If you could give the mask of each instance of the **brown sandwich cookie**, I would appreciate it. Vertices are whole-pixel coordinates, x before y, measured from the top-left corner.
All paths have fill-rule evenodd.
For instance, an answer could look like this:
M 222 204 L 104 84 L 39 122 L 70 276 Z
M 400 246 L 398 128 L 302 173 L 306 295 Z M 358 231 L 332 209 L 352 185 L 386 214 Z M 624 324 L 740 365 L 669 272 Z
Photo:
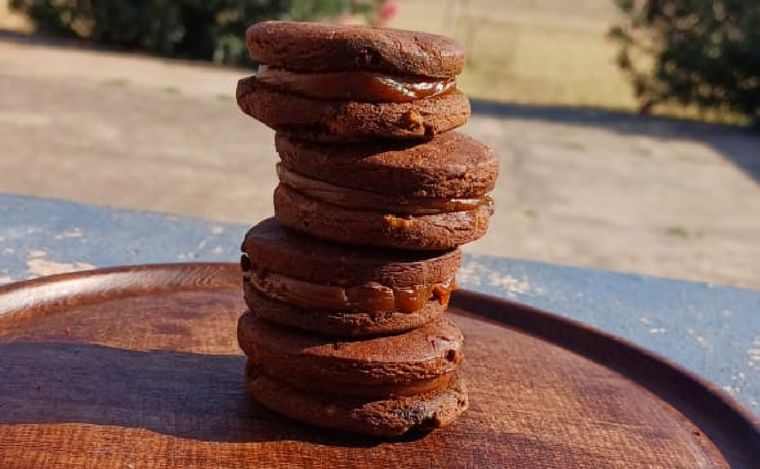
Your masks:
M 463 358 L 462 346 L 464 337 L 458 327 L 446 319 L 439 318 L 421 327 L 404 333 L 361 340 L 350 340 L 307 333 L 299 330 L 277 326 L 258 319 L 254 314 L 246 313 L 240 319 L 238 325 L 238 343 L 258 371 L 302 391 L 336 396 L 378 398 L 418 394 L 438 390 L 447 387 Z
M 269 322 L 277 324 L 325 334 L 355 337 L 399 333 L 421 326 L 440 316 L 445 312 L 447 304 L 433 297 L 423 304 L 421 309 L 411 312 L 388 311 L 380 312 L 355 312 L 351 313 L 326 310 L 318 310 L 293 306 L 283 302 L 270 299 L 253 287 L 247 280 L 244 284 L 244 296 L 246 304 L 251 311 L 255 311 L 255 315 Z
M 247 234 L 242 247 L 244 254 L 241 262 L 249 307 L 262 317 L 273 322 L 332 334 L 367 335 L 397 332 L 421 325 L 440 315 L 448 303 L 450 292 L 455 287 L 454 276 L 460 264 L 460 254 L 458 250 L 431 252 L 408 252 L 383 249 L 370 249 L 327 242 L 303 235 L 284 227 L 273 219 L 268 219 L 253 227 Z M 324 321 L 319 321 L 321 312 L 325 314 Z
M 249 393 L 264 406 L 285 416 L 317 426 L 356 433 L 378 436 L 399 436 L 410 431 L 425 431 L 446 426 L 455 421 L 468 407 L 467 391 L 463 380 L 456 374 L 445 388 L 412 396 L 402 396 L 373 399 L 349 398 L 338 398 L 306 392 L 286 385 L 257 371 L 257 366 L 248 366 L 246 382 Z
M 407 139 L 428 137 L 448 131 L 464 124 L 470 116 L 470 105 L 466 97 L 458 89 L 408 102 L 365 102 L 346 99 L 326 100 L 303 97 L 275 84 L 266 83 L 256 76 L 239 80 L 236 95 L 238 104 L 245 113 L 259 120 L 274 130 L 294 134 L 303 139 L 330 142 L 352 142 L 375 138 Z
M 289 227 L 321 238 L 345 243 L 420 250 L 434 250 L 447 249 L 473 241 L 485 234 L 493 207 L 488 192 L 493 189 L 498 172 L 498 159 L 492 150 L 476 141 L 457 132 L 450 132 L 418 145 L 404 147 L 392 142 L 376 142 L 350 146 L 330 145 L 303 141 L 277 134 L 276 144 L 282 160 L 277 169 L 280 183 L 274 194 L 275 213 L 278 220 Z
M 254 25 L 248 30 L 247 41 L 252 57 L 262 63 L 256 75 L 238 81 L 237 100 L 242 110 L 278 131 L 295 134 L 304 139 L 335 142 L 352 142 L 375 138 L 407 139 L 433 136 L 464 124 L 470 113 L 469 101 L 456 87 L 455 76 L 461 71 L 464 61 L 464 53 L 452 40 L 434 35 L 396 30 L 314 23 L 268 22 Z

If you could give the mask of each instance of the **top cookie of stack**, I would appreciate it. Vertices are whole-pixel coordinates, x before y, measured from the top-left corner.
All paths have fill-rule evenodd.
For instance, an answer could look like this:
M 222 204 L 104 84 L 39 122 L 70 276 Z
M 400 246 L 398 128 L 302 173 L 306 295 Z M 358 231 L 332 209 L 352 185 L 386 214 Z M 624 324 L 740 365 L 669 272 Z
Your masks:
M 243 111 L 279 132 L 296 136 L 301 139 L 328 142 L 351 142 L 376 138 L 413 138 L 430 137 L 465 124 L 470 112 L 469 100 L 456 88 L 454 77 L 461 72 L 464 64 L 464 51 L 451 39 L 432 34 L 380 28 L 359 28 L 352 26 L 283 22 L 262 22 L 247 29 L 246 41 L 252 57 L 262 63 L 256 76 L 240 80 L 237 91 L 237 100 Z

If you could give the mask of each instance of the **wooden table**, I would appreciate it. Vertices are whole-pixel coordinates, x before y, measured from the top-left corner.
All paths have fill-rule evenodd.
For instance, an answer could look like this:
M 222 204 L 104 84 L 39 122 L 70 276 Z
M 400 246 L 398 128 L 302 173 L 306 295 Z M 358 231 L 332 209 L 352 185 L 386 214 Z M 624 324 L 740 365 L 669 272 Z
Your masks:
M 518 301 L 584 322 L 631 341 L 668 358 L 723 388 L 756 414 L 760 414 L 760 291 L 516 260 L 470 254 L 466 256 L 458 279 L 463 288 Z M 59 201 L 0 194 L 0 284 L 70 270 L 133 264 L 203 261 L 238 261 L 240 243 L 247 226 Z

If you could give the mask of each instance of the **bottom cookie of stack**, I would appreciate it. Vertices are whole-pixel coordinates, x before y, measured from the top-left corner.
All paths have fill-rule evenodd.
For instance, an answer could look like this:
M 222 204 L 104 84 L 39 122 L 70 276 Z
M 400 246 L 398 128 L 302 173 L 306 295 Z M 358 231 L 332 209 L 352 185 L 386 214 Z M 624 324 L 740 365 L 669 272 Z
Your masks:
M 457 419 L 459 415 L 467 409 L 468 404 L 466 388 L 462 379 L 458 376 L 444 389 L 412 396 L 400 396 L 373 400 L 367 399 L 327 397 L 308 393 L 283 384 L 263 374 L 256 374 L 255 369 L 249 362 L 246 383 L 249 393 L 260 403 L 271 410 L 286 416 L 312 425 L 357 433 L 379 436 L 399 436 L 412 431 L 425 431 L 445 426 Z
M 468 407 L 467 392 L 458 370 L 462 360 L 462 334 L 456 325 L 442 318 L 407 333 L 362 340 L 344 340 L 340 338 L 315 335 L 266 323 L 248 311 L 240 319 L 238 326 L 238 340 L 249 361 L 246 370 L 246 384 L 250 394 L 264 406 L 286 416 L 317 426 L 377 436 L 398 436 L 413 430 L 423 431 L 451 424 Z

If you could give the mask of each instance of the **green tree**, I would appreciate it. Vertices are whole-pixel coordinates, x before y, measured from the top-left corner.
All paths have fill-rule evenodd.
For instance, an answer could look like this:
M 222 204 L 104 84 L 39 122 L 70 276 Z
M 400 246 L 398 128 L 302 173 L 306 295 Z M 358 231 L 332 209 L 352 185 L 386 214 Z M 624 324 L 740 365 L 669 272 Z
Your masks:
M 54 35 L 81 38 L 104 44 L 141 50 L 162 55 L 232 64 L 250 64 L 244 41 L 244 30 L 252 23 L 269 19 L 322 20 L 332 18 L 342 13 L 361 14 L 370 18 L 385 0 L 150 0 L 11 0 L 11 8 L 24 13 L 29 17 L 38 32 Z
M 660 103 L 674 103 L 722 113 L 729 112 L 742 114 L 757 122 L 760 118 L 760 2 L 755 0 L 615 0 L 625 17 L 610 30 L 609 34 L 620 46 L 618 64 L 631 81 L 642 111 L 647 112 Z

